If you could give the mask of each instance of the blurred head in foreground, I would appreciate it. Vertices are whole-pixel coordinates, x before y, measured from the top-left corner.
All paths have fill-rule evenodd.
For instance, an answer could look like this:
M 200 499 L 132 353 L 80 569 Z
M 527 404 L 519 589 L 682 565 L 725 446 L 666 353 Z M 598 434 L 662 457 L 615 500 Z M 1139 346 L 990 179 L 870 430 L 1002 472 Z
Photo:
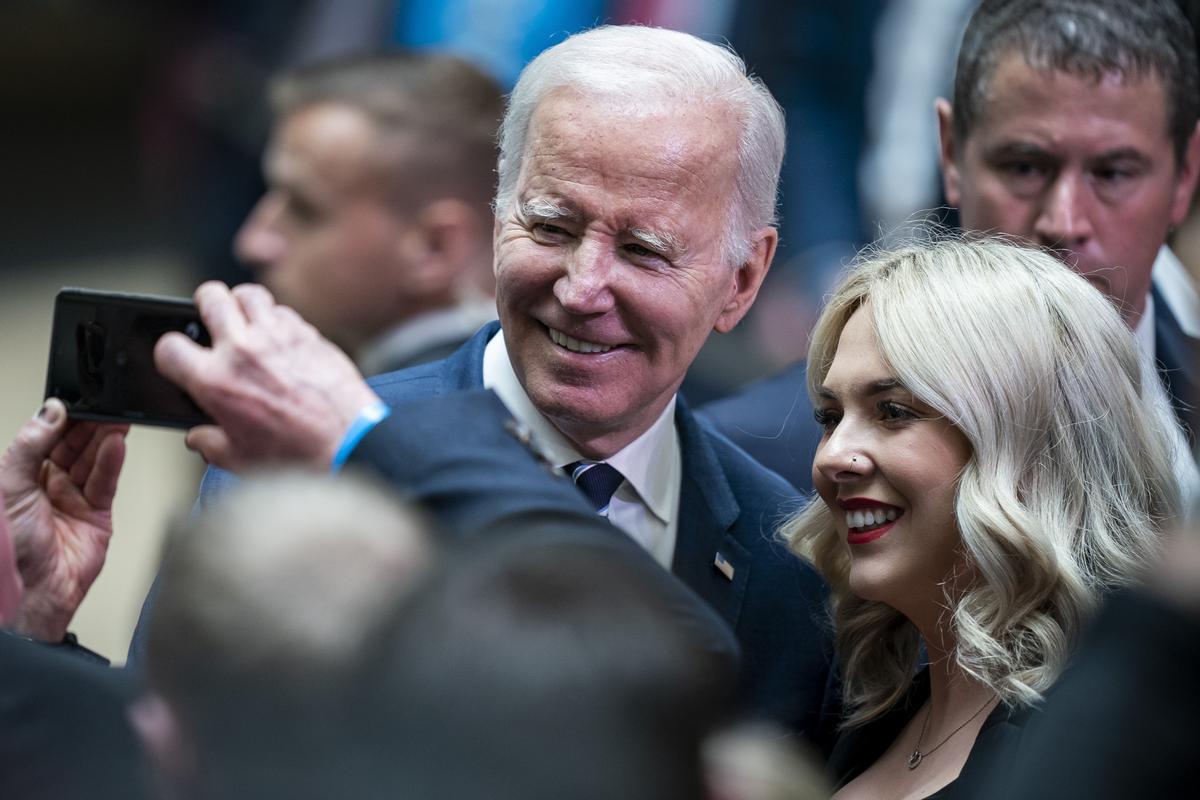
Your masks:
M 632 565 L 628 549 L 603 542 L 540 534 L 490 542 L 438 574 L 422 593 L 398 612 L 395 637 L 380 637 L 385 646 L 373 661 L 380 669 L 379 682 L 391 687 L 387 695 L 404 707 L 383 709 L 372 739 L 400 773 L 413 797 L 486 797 L 495 799 L 660 800 L 702 796 L 701 742 L 714 724 L 725 717 L 735 680 L 727 662 L 717 656 L 664 604 L 659 582 L 668 576 Z
M 161 576 L 162 589 L 150 625 L 146 660 L 147 696 L 134 708 L 133 717 L 172 795 L 186 798 L 322 797 L 341 770 L 339 758 L 351 752 L 360 710 L 347 700 L 358 685 L 363 647 L 382 619 L 400 604 L 432 562 L 425 520 L 376 487 L 349 479 L 286 474 L 245 481 L 207 511 L 182 523 L 172 534 Z

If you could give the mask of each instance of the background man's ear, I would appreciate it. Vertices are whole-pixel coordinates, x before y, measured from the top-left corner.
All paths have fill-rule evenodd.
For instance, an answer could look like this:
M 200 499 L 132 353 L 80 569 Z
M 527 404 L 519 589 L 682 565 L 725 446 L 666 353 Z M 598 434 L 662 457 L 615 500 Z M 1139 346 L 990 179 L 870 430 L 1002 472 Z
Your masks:
M 467 279 L 466 273 L 474 261 L 485 231 L 480 229 L 487 224 L 473 208 L 463 201 L 455 198 L 443 198 L 427 204 L 417 213 L 413 224 L 403 234 L 399 243 L 403 273 L 400 277 L 413 295 L 427 297 L 437 297 L 455 293 L 457 284 Z
M 1178 181 L 1172 201 L 1170 212 L 1170 224 L 1177 227 L 1187 218 L 1200 174 L 1200 122 L 1198 122 L 1189 139 L 1185 148 L 1182 161 L 1178 166 Z
M 714 330 L 721 333 L 726 333 L 733 329 L 745 315 L 754 302 L 773 260 L 778 242 L 778 231 L 773 227 L 767 226 L 755 232 L 751 252 L 745 263 L 735 269 L 732 276 L 731 295 L 714 326 Z
M 939 136 L 939 160 L 942 174 L 943 188 L 948 204 L 957 208 L 961 201 L 961 186 L 956 147 L 962 144 L 955 142 L 952 107 L 949 101 L 939 97 L 935 102 L 935 112 L 937 116 Z

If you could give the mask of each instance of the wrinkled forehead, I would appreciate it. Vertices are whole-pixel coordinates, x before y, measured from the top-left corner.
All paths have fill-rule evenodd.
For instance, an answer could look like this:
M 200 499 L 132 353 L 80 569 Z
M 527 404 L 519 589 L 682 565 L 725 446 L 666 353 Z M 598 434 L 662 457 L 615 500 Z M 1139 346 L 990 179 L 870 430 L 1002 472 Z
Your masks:
M 682 183 L 711 192 L 725 192 L 732 184 L 738 169 L 740 123 L 727 102 L 701 101 L 688 104 L 669 98 L 652 98 L 634 103 L 601 94 L 582 94 L 574 90 L 560 89 L 547 94 L 533 111 L 528 132 L 523 173 L 543 167 L 549 154 L 556 163 L 563 162 L 601 166 L 615 174 L 627 173 L 647 178 L 671 176 Z

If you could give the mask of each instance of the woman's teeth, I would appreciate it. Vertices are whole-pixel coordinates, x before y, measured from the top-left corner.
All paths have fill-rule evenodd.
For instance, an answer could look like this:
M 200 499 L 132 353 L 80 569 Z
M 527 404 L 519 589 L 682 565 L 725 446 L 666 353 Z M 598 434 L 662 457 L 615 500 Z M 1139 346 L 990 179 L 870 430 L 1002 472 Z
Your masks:
M 861 529 L 875 527 L 894 520 L 898 517 L 899 513 L 894 509 L 879 509 L 871 510 L 854 510 L 846 512 L 846 522 L 849 529 Z
M 546 328 L 549 332 L 550 337 L 554 343 L 573 352 L 582 353 L 604 353 L 613 349 L 613 346 L 589 342 L 576 339 L 552 328 Z

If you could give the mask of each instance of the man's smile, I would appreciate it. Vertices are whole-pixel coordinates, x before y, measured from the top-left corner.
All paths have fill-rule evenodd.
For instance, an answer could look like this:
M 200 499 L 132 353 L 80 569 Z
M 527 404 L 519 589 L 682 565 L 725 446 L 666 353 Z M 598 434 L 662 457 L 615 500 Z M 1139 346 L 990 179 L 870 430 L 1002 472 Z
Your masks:
M 553 328 L 546 326 L 550 339 L 558 346 L 574 353 L 593 354 L 602 354 L 612 351 L 616 346 L 597 343 L 575 338 Z

